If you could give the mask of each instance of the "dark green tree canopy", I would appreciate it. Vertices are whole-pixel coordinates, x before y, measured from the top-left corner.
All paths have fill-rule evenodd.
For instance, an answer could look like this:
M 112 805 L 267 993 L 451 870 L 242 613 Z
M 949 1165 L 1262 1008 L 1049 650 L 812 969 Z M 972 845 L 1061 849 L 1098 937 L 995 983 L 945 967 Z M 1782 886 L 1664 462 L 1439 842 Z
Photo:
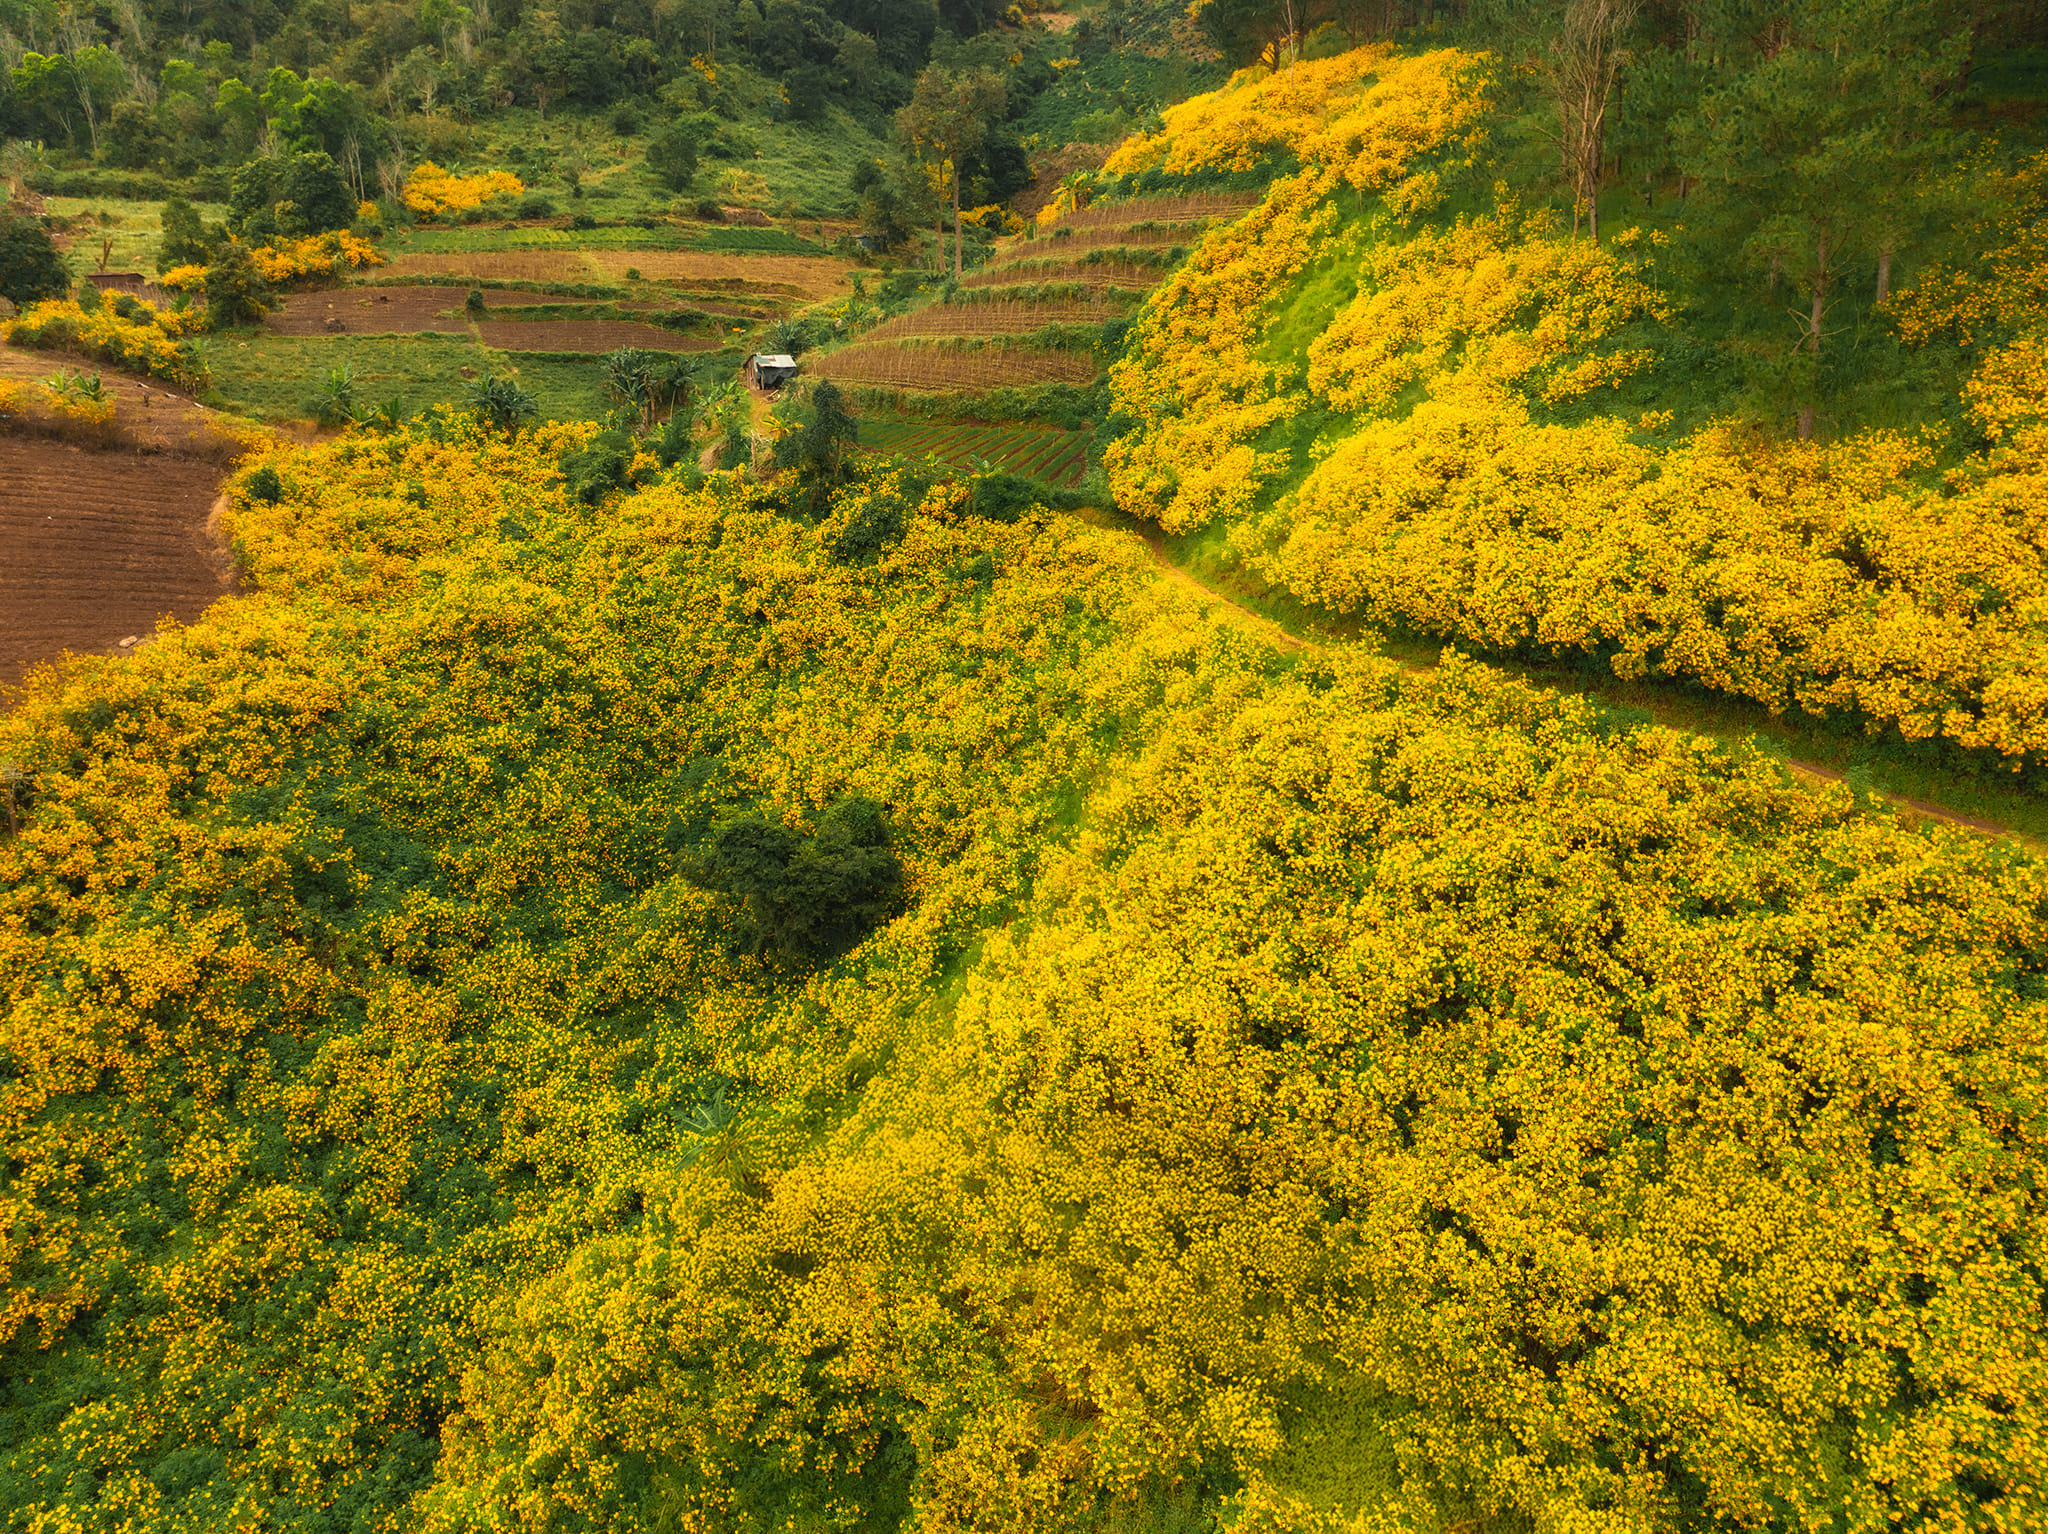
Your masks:
M 63 295 L 71 285 L 68 266 L 39 219 L 12 213 L 0 205 L 0 296 L 20 305 Z
M 903 893 L 902 868 L 890 842 L 888 819 L 881 805 L 858 796 L 837 799 L 820 813 L 815 830 L 808 834 L 753 812 L 718 828 L 706 853 L 683 861 L 683 875 L 701 888 L 741 898 L 754 928 L 754 942 L 802 961 L 826 961 L 849 949 L 896 910 Z
M 257 242 L 274 235 L 295 237 L 349 227 L 354 217 L 356 200 L 334 159 L 323 151 L 287 151 L 249 161 L 235 175 L 231 189 L 229 228 L 244 241 Z

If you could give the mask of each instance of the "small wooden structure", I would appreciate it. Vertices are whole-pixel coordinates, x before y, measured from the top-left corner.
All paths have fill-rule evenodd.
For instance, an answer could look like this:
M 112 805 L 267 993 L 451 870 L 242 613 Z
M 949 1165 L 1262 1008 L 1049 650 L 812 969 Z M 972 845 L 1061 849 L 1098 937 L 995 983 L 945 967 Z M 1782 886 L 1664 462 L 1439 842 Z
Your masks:
M 794 358 L 786 354 L 755 354 L 748 359 L 744 369 L 747 382 L 763 390 L 775 390 L 796 376 L 799 370 Z
M 138 272 L 91 272 L 87 278 L 102 295 L 113 293 L 127 293 L 160 308 L 169 306 L 169 294 Z

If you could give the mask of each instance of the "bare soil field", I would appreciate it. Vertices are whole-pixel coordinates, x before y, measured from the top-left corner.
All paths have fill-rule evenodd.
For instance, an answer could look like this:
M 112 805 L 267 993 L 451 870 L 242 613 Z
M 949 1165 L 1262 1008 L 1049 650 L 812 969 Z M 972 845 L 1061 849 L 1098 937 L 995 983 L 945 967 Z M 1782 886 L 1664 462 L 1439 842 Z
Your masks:
M 682 335 L 656 326 L 627 321 L 540 320 L 536 321 L 482 321 L 476 327 L 485 345 L 506 351 L 604 353 L 624 346 L 675 352 L 715 350 L 719 342 L 713 337 Z
M 1258 204 L 1259 198 L 1253 194 L 1217 193 L 1143 198 L 1119 203 L 1099 204 L 1059 217 L 1049 230 L 1118 227 L 1145 222 L 1198 222 L 1213 217 L 1233 216 L 1247 211 Z
M 0 546 L 8 551 L 0 563 L 0 691 L 17 685 L 32 668 L 68 652 L 132 654 L 120 641 L 147 638 L 165 613 L 189 622 L 229 589 L 226 564 L 206 525 L 226 471 L 217 465 L 173 456 L 89 451 L 58 441 L 0 435 Z
M 266 327 L 279 334 L 308 337 L 330 332 L 329 321 L 339 321 L 343 332 L 353 334 L 467 333 L 468 324 L 462 313 L 466 293 L 460 288 L 423 286 L 417 287 L 340 288 L 290 294 L 265 320 Z
M 1159 284 L 1166 274 L 1165 269 L 1115 261 L 1090 262 L 1014 261 L 1001 267 L 984 268 L 964 276 L 961 286 L 968 289 L 1040 283 L 1061 283 L 1084 284 L 1093 288 L 1113 287 L 1146 292 Z
M 529 251 L 478 253 L 448 252 L 411 252 L 394 257 L 382 271 L 383 276 L 455 275 L 523 281 L 587 282 L 594 276 L 582 253 L 569 251 Z
M 233 422 L 157 382 L 117 373 L 96 362 L 65 353 L 36 351 L 0 343 L 0 380 L 16 385 L 16 407 L 27 417 L 31 435 L 41 435 L 50 413 L 41 406 L 39 383 L 59 371 L 99 375 L 107 395 L 116 405 L 116 435 L 124 449 L 144 453 L 171 453 L 226 463 L 241 450 Z M 11 443 L 0 435 L 0 462 L 4 462 Z
M 1027 261 L 1068 258 L 1083 251 L 1115 247 L 1146 248 L 1182 245 L 1191 246 L 1199 241 L 1202 232 L 1197 225 L 1139 228 L 1101 228 L 1081 230 L 1063 238 L 1043 237 L 1019 241 L 998 251 L 989 267 L 998 268 Z
M 882 341 L 899 337 L 1023 335 L 1057 324 L 1100 324 L 1123 314 L 1123 306 L 1098 303 L 1063 302 L 1037 303 L 996 301 L 953 304 L 936 304 L 888 321 L 867 334 L 865 340 Z
M 830 257 L 753 255 L 682 251 L 669 252 L 593 251 L 587 257 L 611 281 L 621 280 L 628 269 L 637 269 L 649 280 L 669 282 L 698 282 L 707 279 L 738 279 L 750 287 L 766 291 L 788 290 L 814 300 L 839 296 L 846 288 L 850 263 Z
M 932 346 L 904 347 L 884 343 L 855 345 L 807 364 L 814 374 L 843 382 L 935 391 L 969 390 L 1050 382 L 1085 383 L 1097 374 L 1096 359 L 1085 353 L 1020 348 L 1004 350 L 950 350 Z

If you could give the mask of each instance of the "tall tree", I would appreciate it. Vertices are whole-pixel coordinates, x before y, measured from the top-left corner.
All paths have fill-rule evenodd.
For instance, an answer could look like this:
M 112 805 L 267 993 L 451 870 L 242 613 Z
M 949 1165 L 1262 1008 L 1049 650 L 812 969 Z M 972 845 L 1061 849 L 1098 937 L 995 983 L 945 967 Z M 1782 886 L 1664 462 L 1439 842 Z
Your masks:
M 897 115 L 898 128 L 921 156 L 950 177 L 954 225 L 954 270 L 956 278 L 962 271 L 962 232 L 960 220 L 961 161 L 981 145 L 992 122 L 1002 117 L 1008 99 L 1003 77 L 988 69 L 953 70 L 934 64 L 920 74 L 911 101 Z
M 1794 360 L 1805 383 L 1797 421 L 1802 440 L 1814 427 L 1813 380 L 1827 335 L 1827 315 L 1851 261 L 1876 257 L 1886 277 L 1917 181 L 1951 140 L 1941 129 L 1941 98 L 1957 81 L 1969 46 L 1966 34 L 1946 26 L 1941 8 L 1910 0 L 1805 0 L 1773 13 L 1744 49 L 1728 48 L 1727 61 L 1675 130 L 1680 168 L 1719 201 L 1747 260 L 1774 284 L 1782 272 L 1802 295 Z
M 1639 0 L 1569 0 L 1557 30 L 1551 35 L 1538 66 L 1556 115 L 1556 132 L 1563 172 L 1574 199 L 1574 233 L 1583 212 L 1593 241 L 1599 242 L 1598 192 L 1605 155 L 1606 132 L 1619 71 L 1626 58 L 1626 41 L 1639 7 Z

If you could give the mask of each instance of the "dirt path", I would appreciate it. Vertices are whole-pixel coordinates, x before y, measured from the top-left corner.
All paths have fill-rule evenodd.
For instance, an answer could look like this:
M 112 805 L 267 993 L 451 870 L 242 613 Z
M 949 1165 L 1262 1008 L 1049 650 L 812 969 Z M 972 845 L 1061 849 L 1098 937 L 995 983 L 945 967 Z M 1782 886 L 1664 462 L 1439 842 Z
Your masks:
M 1298 636 L 1233 597 L 1205 583 L 1172 560 L 1162 535 L 1154 528 L 1125 528 L 1144 544 L 1155 566 L 1172 582 L 1206 600 L 1223 606 L 1271 642 L 1287 648 L 1320 648 L 1343 641 Z M 2020 843 L 2032 850 L 2039 850 L 2031 838 L 1992 821 L 1954 811 L 1934 803 L 1877 790 L 1873 795 L 1907 816 Z M 1814 763 L 1788 758 L 1782 764 L 1795 779 L 1816 786 L 1840 786 L 1848 782 L 1844 773 Z M 1433 664 L 1386 656 L 1414 674 L 1434 669 Z M 1083 517 L 1097 527 L 1110 527 L 1108 521 Z

